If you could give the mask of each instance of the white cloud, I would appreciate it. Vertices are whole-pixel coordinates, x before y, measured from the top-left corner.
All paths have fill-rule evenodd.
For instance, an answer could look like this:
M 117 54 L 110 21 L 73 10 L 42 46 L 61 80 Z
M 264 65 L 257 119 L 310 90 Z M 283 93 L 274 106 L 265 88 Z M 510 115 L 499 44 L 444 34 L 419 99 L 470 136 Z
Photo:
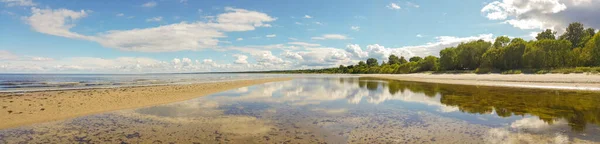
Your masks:
M 31 0 L 0 0 L 0 2 L 4 2 L 6 5 L 6 6 L 10 7 L 15 6 L 34 6 L 38 5 Z
M 241 41 L 245 39 L 242 38 L 237 38 L 236 41 Z
M 247 57 L 249 56 L 238 54 L 232 56 L 236 58 L 237 59 L 233 62 L 236 64 L 248 64 L 247 58 L 249 58 Z
M 423 35 L 419 34 L 417 34 L 416 37 L 420 38 L 425 37 Z
M 217 21 L 220 23 L 224 23 L 238 25 L 248 25 L 248 24 L 255 27 L 271 27 L 271 25 L 269 24 L 263 24 L 266 22 L 271 22 L 276 20 L 277 19 L 271 17 L 267 14 L 254 11 L 251 11 L 243 9 L 238 9 L 230 7 L 225 7 L 225 11 L 227 11 L 227 13 L 221 14 L 217 16 Z
M 97 42 L 106 47 L 113 48 L 125 51 L 154 52 L 167 52 L 189 50 L 196 50 L 217 47 L 219 42 L 218 38 L 226 37 L 225 32 L 242 31 L 249 31 L 253 30 L 257 27 L 271 27 L 266 23 L 276 20 L 264 13 L 226 7 L 225 9 L 226 13 L 220 14 L 216 16 L 216 22 L 204 22 L 200 21 L 191 23 L 183 22 L 155 27 L 147 28 L 140 28 L 128 30 L 113 30 L 101 33 L 94 36 L 87 36 L 69 31 L 74 26 L 73 22 L 83 17 L 87 16 L 87 12 L 83 10 L 79 12 L 63 9 L 51 10 L 53 9 L 42 9 L 32 8 L 32 16 L 26 18 L 27 23 L 36 31 L 47 34 L 71 38 L 84 39 Z
M 338 34 L 325 34 L 319 37 L 313 37 L 310 39 L 317 40 L 324 40 L 328 39 L 343 40 L 347 39 L 349 38 L 344 35 Z
M 308 15 L 306 15 L 302 18 L 311 19 L 312 17 Z
M 520 29 L 553 29 L 562 33 L 569 23 L 574 22 L 581 22 L 585 25 L 600 29 L 600 19 L 595 18 L 600 14 L 600 9 L 594 6 L 600 5 L 600 1 L 594 0 L 504 0 L 500 1 L 495 1 L 488 4 L 481 9 L 481 11 L 489 20 L 502 20 L 506 23 Z
M 324 25 L 320 22 L 313 22 L 318 25 Z
M 299 22 L 295 22 L 296 25 L 303 25 L 303 24 Z
M 406 46 L 398 48 L 392 48 L 392 53 L 399 53 L 396 55 L 401 55 L 406 57 L 419 56 L 423 57 L 428 55 L 439 56 L 439 51 L 445 48 L 455 46 L 463 42 L 473 41 L 481 39 L 487 41 L 493 41 L 493 34 L 483 34 L 476 36 L 463 37 L 445 36 L 441 36 L 435 37 L 436 42 L 427 43 L 423 45 L 410 46 Z
M 181 60 L 177 58 L 174 58 L 171 62 L 174 64 L 180 64 L 181 62 Z
M 401 7 L 395 3 L 390 3 L 390 4 L 386 6 L 386 7 L 390 9 L 397 10 L 401 9 Z
M 215 62 L 211 59 L 203 59 L 203 63 L 206 64 L 212 64 Z
M 365 58 L 369 56 L 369 53 L 365 51 L 364 52 L 358 44 L 350 44 L 346 46 L 346 51 L 350 53 L 354 56 L 359 59 L 361 59 Z
M 259 53 L 253 54 L 253 56 L 258 64 L 268 66 L 278 64 L 283 64 L 284 62 L 282 59 L 277 57 L 273 55 L 271 51 L 264 51 Z
M 281 56 L 291 59 L 296 60 L 303 60 L 303 57 L 297 53 L 295 52 L 285 51 L 287 52 L 282 53 Z
M 341 49 L 333 48 L 306 48 L 306 50 L 295 53 L 302 57 L 302 61 L 298 62 L 294 68 L 299 68 L 303 67 L 308 68 L 319 68 L 334 67 L 338 65 L 348 65 L 354 63 L 351 58 L 349 53 Z M 289 56 L 291 55 L 286 55 Z
M 159 16 L 157 17 L 155 17 L 151 18 L 145 20 L 148 22 L 158 22 L 162 21 L 163 17 Z
M 90 39 L 90 37 L 75 33 L 70 31 L 71 28 L 75 26 L 74 22 L 82 18 L 87 16 L 87 13 L 84 9 L 78 12 L 65 9 L 58 9 L 54 10 L 50 9 L 40 9 L 33 7 L 35 8 L 31 8 L 32 14 L 30 17 L 25 18 L 25 21 L 36 31 L 41 33 L 70 38 L 85 39 Z
M 267 35 L 264 37 L 271 38 L 276 37 L 276 34 L 269 34 L 271 35 Z
M 298 39 L 297 38 L 289 37 L 288 39 L 290 40 L 297 41 Z
M 118 13 L 116 16 L 121 17 L 126 15 L 122 13 Z
M 351 26 L 351 28 L 350 29 L 355 31 L 359 31 L 360 29 L 360 27 L 358 26 Z
M 145 3 L 140 6 L 150 8 L 157 6 L 157 3 L 153 1 L 152 1 Z
M 306 47 L 317 47 L 321 46 L 320 44 L 316 44 L 303 42 L 289 42 L 288 44 L 292 45 L 296 45 Z

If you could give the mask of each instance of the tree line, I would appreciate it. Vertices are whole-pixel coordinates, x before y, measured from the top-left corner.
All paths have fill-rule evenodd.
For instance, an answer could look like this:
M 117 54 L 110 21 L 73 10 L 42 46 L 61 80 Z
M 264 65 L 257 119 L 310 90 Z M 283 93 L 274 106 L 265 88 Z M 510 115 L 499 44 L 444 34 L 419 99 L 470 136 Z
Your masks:
M 341 66 L 334 68 L 299 70 L 273 71 L 271 72 L 296 73 L 337 73 L 370 74 L 378 73 L 387 74 L 398 74 L 415 73 L 427 71 L 445 72 L 456 71 L 473 71 L 477 73 L 482 73 L 499 72 L 517 70 L 524 70 L 532 72 L 564 68 L 587 67 L 595 67 L 600 66 L 600 33 L 596 33 L 596 30 L 592 28 L 584 28 L 583 24 L 576 22 L 570 24 L 566 29 L 565 33 L 557 37 L 556 32 L 549 29 L 543 31 L 537 34 L 536 40 L 527 41 L 521 38 L 511 38 L 504 36 L 497 37 L 493 43 L 482 40 L 473 41 L 462 43 L 454 47 L 449 47 L 440 51 L 440 57 L 428 56 L 423 58 L 416 56 L 408 59 L 394 55 L 390 55 L 387 60 L 380 63 L 374 58 L 370 58 L 365 61 L 361 61 L 355 65 Z

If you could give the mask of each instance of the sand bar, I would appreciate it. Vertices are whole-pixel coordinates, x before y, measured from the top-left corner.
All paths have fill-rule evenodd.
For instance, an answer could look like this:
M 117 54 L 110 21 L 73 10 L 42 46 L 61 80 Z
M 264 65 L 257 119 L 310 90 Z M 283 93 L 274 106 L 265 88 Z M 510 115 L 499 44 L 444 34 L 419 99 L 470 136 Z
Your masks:
M 453 84 L 468 85 L 491 86 L 513 87 L 526 88 L 554 89 L 571 90 L 600 91 L 600 75 L 588 74 L 516 74 L 512 75 L 494 74 L 427 74 L 421 73 L 419 74 L 402 74 L 398 75 L 380 74 L 369 74 L 361 75 L 359 76 L 382 78 L 399 80 L 423 82 L 436 83 Z
M 148 106 L 163 104 L 186 100 L 232 89 L 265 83 L 290 80 L 292 78 L 267 78 L 265 79 L 243 80 L 205 83 L 178 85 L 150 86 L 127 87 L 98 89 L 65 90 L 55 91 L 44 91 L 20 93 L 0 93 L 0 129 L 9 128 L 24 125 L 76 117 L 86 115 L 110 111 Z

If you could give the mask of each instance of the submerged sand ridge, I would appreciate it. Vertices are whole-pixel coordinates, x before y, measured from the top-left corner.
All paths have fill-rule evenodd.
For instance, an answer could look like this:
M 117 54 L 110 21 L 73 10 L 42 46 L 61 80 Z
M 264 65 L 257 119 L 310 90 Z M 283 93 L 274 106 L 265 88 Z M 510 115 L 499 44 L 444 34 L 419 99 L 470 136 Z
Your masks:
M 186 100 L 227 90 L 259 84 L 273 82 L 290 80 L 293 78 L 268 78 L 266 79 L 243 80 L 180 85 L 152 86 L 128 87 L 101 89 L 68 90 L 56 91 L 45 91 L 21 93 L 0 93 L 0 122 L 0 129 L 13 127 L 35 123 L 57 120 L 97 113 L 124 109 L 163 104 Z

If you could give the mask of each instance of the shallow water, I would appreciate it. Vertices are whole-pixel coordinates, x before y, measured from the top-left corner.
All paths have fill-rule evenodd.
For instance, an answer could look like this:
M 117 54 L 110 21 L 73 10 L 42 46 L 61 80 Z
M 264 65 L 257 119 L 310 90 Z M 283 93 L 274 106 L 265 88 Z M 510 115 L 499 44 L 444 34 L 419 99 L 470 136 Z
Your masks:
M 185 83 L 194 83 L 209 82 L 233 80 L 251 79 L 273 77 L 282 77 L 290 75 L 274 74 L 232 74 L 222 73 L 218 74 L 212 73 L 205 73 L 195 74 L 191 73 L 189 74 L 0 74 L 0 92 L 12 91 L 10 92 L 19 91 L 54 90 L 61 89 L 101 88 L 108 87 L 133 86 L 146 85 L 174 84 Z
M 290 81 L 269 83 L 229 91 L 182 102 L 144 108 L 125 110 L 4 130 L 0 130 L 0 143 L 28 142 L 33 143 L 73 143 L 77 142 L 110 143 L 124 142 L 133 143 L 168 143 L 172 142 L 189 143 L 197 142 L 202 143 L 596 143 L 600 142 L 600 94 L 592 92 L 582 92 L 486 87 L 435 84 L 352 77 L 304 77 Z

